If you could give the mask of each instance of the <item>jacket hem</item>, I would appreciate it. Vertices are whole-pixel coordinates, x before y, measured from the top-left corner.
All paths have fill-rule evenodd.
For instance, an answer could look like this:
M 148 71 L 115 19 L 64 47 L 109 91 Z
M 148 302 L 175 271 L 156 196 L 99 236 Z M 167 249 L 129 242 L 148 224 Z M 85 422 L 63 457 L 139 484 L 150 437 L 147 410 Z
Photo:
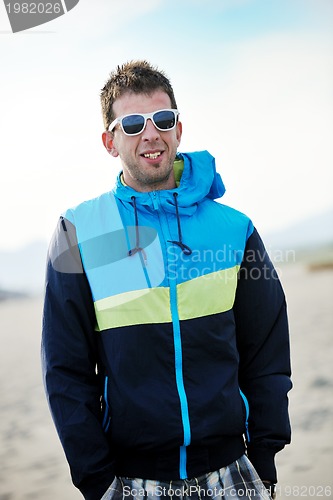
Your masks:
M 148 480 L 161 480 L 166 481 L 184 479 L 180 478 L 179 467 L 179 448 L 171 450 L 163 451 L 159 453 L 145 452 L 133 450 L 119 450 L 116 456 L 116 476 L 130 477 L 132 478 L 137 477 Z M 229 465 L 245 453 L 245 447 L 243 437 L 236 436 L 231 438 L 229 437 L 219 441 L 217 445 L 208 447 L 191 445 L 187 447 L 187 478 L 190 479 L 219 469 Z

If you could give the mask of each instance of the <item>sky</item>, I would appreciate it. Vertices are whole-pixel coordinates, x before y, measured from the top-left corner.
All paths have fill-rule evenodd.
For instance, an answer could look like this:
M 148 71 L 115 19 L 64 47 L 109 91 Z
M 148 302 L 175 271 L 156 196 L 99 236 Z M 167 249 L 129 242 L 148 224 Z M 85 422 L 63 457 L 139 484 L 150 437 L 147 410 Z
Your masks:
M 112 69 L 130 59 L 146 59 L 166 72 L 173 85 L 183 127 L 183 136 L 179 151 L 208 150 L 216 159 L 216 164 L 226 186 L 226 193 L 221 201 L 248 214 L 260 232 L 272 232 L 332 207 L 333 165 L 333 29 L 333 2 L 328 0 L 173 0 L 81 0 L 72 10 L 51 22 L 23 32 L 12 34 L 3 2 L 0 6 L 0 200 L 1 217 L 0 250 L 16 249 L 36 240 L 49 241 L 60 214 L 67 208 L 111 189 L 120 167 L 119 160 L 108 155 L 101 142 L 103 127 L 99 99 L 100 91 Z

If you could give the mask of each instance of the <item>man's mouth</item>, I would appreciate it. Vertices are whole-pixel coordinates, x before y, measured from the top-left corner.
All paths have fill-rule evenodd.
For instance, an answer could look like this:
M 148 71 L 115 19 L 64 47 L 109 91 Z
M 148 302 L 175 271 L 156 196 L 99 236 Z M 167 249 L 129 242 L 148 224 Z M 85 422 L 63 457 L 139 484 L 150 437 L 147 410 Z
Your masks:
M 161 154 L 161 152 L 156 152 L 154 153 L 144 153 L 142 156 L 146 157 L 144 158 L 153 159 L 157 159 Z

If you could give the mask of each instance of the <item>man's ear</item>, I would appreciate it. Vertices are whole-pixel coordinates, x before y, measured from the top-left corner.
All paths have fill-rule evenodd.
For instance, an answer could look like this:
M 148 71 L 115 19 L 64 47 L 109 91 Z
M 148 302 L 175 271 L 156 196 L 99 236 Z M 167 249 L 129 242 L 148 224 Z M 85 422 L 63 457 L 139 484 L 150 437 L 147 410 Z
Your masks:
M 179 120 L 176 127 L 176 137 L 178 142 L 178 146 L 180 145 L 182 134 L 182 124 Z
M 114 142 L 114 138 L 112 133 L 108 131 L 106 131 L 102 133 L 102 141 L 104 145 L 104 146 L 108 152 L 110 154 L 114 157 L 116 157 L 119 155 L 117 150 L 115 147 Z

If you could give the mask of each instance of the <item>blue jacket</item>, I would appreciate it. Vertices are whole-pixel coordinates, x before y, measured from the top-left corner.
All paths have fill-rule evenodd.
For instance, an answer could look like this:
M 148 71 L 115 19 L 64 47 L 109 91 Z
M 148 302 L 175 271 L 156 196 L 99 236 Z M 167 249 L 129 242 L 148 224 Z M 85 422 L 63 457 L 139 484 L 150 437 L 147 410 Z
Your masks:
M 99 500 L 116 475 L 165 480 L 195 477 L 227 465 L 246 452 L 262 479 L 277 481 L 273 456 L 290 441 L 287 392 L 291 389 L 288 326 L 284 293 L 258 233 L 246 215 L 213 200 L 224 195 L 224 186 L 209 152 L 182 154 L 184 168 L 179 187 L 171 190 L 142 193 L 124 185 L 119 177 L 114 190 L 68 210 L 60 220 L 49 249 L 43 323 L 42 359 L 46 390 L 52 414 L 71 469 L 73 482 L 89 500 Z

